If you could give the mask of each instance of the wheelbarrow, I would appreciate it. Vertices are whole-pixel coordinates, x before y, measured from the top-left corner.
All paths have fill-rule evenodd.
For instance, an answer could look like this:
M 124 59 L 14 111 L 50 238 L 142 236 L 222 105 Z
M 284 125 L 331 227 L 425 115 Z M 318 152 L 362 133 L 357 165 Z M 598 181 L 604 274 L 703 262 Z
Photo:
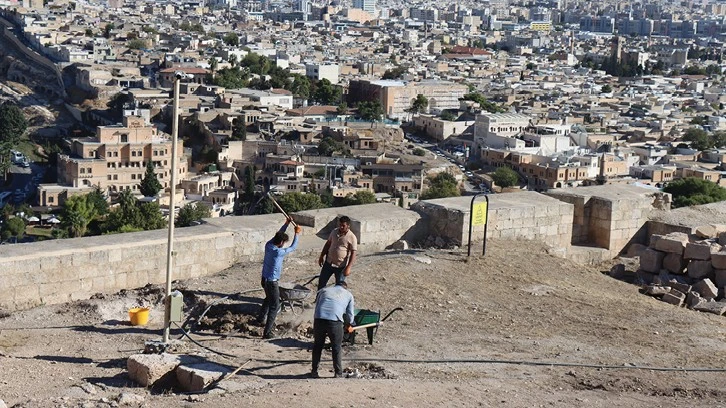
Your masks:
M 312 292 L 312 290 L 306 286 L 314 280 L 318 278 L 318 274 L 302 285 L 289 282 L 285 282 L 278 285 L 279 289 L 281 304 L 281 310 L 286 310 L 288 306 L 294 315 L 300 314 L 304 311 L 305 305 L 305 299 L 307 299 Z
M 354 309 L 354 320 L 355 324 L 352 333 L 345 333 L 343 340 L 348 342 L 351 344 L 355 344 L 355 339 L 357 330 L 366 329 L 369 346 L 373 344 L 373 339 L 378 327 L 395 312 L 404 309 L 400 307 L 397 307 L 390 312 L 382 319 L 380 319 L 380 311 L 377 312 L 365 309 Z

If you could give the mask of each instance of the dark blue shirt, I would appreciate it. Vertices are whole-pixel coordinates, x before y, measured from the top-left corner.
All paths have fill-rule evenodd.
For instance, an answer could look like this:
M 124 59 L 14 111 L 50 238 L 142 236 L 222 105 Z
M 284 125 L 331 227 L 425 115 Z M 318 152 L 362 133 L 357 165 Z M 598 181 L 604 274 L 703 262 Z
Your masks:
M 262 277 L 266 280 L 279 280 L 281 275 L 283 260 L 285 255 L 295 250 L 297 245 L 298 238 L 296 233 L 291 244 L 288 248 L 278 248 L 273 242 L 274 237 L 265 244 L 265 252 L 262 271 Z M 288 223 L 285 223 L 279 231 L 283 232 L 287 229 Z

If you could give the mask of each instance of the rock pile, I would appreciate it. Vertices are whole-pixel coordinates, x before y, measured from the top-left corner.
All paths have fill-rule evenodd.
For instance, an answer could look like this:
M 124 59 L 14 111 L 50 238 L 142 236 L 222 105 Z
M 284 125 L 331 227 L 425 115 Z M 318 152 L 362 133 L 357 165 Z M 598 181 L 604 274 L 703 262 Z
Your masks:
M 723 315 L 726 311 L 726 301 L 723 296 L 726 288 L 726 232 L 719 232 L 714 227 L 710 234 L 702 233 L 692 239 L 688 234 L 676 232 L 665 235 L 652 235 L 649 247 L 640 252 L 640 267 L 637 273 L 645 293 L 677 306 L 686 306 L 692 309 Z

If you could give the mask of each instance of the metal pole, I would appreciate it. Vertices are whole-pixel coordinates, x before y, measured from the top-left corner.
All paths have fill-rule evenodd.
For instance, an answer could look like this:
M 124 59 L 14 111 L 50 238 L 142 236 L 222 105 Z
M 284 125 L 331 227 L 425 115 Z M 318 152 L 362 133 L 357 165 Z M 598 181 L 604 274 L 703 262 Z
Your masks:
M 172 139 L 171 175 L 170 180 L 169 215 L 166 275 L 165 308 L 163 337 L 162 342 L 168 345 L 170 330 L 170 302 L 172 275 L 172 267 L 174 227 L 175 216 L 174 205 L 176 185 L 177 161 L 178 115 L 179 96 L 180 80 L 182 79 L 175 75 L 174 84 L 173 107 Z

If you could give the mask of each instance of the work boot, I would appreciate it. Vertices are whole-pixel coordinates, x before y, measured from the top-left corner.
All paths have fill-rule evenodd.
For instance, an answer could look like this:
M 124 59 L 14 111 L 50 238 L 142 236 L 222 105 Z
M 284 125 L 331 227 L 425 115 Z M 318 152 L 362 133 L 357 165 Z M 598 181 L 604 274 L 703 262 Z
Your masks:
M 313 378 L 315 379 L 320 378 L 318 371 L 313 371 L 308 374 L 309 378 Z

